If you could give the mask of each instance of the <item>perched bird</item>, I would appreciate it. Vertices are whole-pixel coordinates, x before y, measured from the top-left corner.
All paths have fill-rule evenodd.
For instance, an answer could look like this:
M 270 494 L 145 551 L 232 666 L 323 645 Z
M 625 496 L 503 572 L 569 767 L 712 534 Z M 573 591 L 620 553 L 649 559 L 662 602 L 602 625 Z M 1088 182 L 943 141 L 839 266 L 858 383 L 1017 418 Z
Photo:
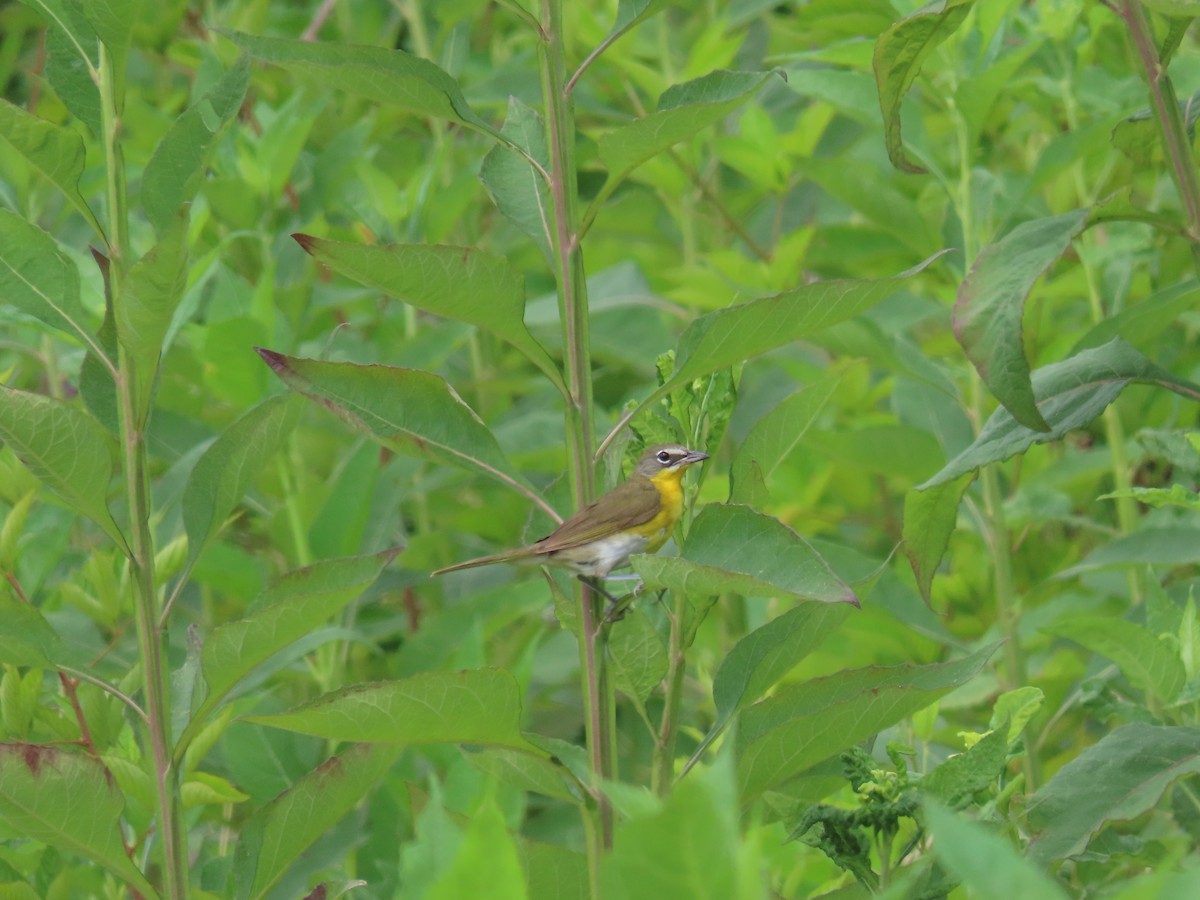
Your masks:
M 657 551 L 669 538 L 681 515 L 683 503 L 681 480 L 686 467 L 708 458 L 707 454 L 674 444 L 662 444 L 645 449 L 630 477 L 565 521 L 552 533 L 529 545 L 469 560 L 435 571 L 433 575 L 498 563 L 554 565 L 565 567 L 612 599 L 596 582 L 627 562 L 631 554 Z

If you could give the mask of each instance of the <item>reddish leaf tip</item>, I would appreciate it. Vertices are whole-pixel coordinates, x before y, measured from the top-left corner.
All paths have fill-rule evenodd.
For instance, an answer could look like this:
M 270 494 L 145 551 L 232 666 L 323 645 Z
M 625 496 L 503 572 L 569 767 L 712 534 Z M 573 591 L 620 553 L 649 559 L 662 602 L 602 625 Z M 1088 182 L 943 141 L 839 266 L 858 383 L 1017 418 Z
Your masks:
M 252 347 L 258 355 L 276 372 L 283 370 L 286 366 L 286 357 L 274 351 L 258 346 Z
M 316 244 L 317 238 L 304 233 L 297 232 L 290 235 L 305 251 L 311 255 L 313 251 L 312 247 Z

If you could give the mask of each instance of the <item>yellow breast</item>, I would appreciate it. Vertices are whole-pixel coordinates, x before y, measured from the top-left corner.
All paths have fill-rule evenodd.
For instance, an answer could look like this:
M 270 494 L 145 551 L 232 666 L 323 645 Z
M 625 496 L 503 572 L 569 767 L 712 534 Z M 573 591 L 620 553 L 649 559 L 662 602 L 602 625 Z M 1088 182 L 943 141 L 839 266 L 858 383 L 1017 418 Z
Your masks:
M 670 536 L 682 513 L 683 500 L 681 483 L 683 469 L 664 471 L 650 479 L 658 491 L 661 503 L 659 512 L 652 518 L 634 530 L 647 539 L 646 552 L 656 552 Z

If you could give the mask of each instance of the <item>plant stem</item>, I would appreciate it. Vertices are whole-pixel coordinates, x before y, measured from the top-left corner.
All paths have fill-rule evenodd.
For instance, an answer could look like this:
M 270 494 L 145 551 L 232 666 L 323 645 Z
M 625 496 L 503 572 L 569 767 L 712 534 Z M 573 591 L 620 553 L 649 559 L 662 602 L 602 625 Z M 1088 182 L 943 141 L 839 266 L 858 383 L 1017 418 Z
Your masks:
M 665 681 L 664 707 L 655 741 L 651 777 L 651 788 L 657 796 L 664 798 L 670 794 L 674 780 L 674 764 L 676 739 L 686 666 L 683 623 L 687 601 L 686 594 L 677 590 L 674 594 L 674 607 L 671 613 L 668 646 L 668 670 Z
M 171 764 L 168 682 L 158 612 L 154 544 L 150 523 L 150 496 L 144 428 L 143 398 L 139 397 L 134 362 L 120 346 L 117 379 L 121 443 L 124 459 L 124 474 L 131 538 L 128 550 L 147 720 L 147 740 L 154 763 L 154 783 L 167 897 L 180 900 L 187 895 L 186 851 L 179 798 L 177 771 Z M 98 82 L 106 166 L 109 231 L 110 279 L 114 308 L 120 309 L 123 276 L 130 262 L 126 185 L 120 142 L 122 97 L 117 86 L 119 74 L 107 49 L 101 46 Z
M 592 390 L 587 293 L 579 241 L 577 181 L 573 151 L 575 132 L 572 106 L 567 87 L 562 0 L 541 0 L 540 73 L 551 162 L 550 187 L 554 218 L 552 236 L 566 372 L 567 399 L 565 412 L 570 481 L 577 508 L 585 506 L 594 497 Z M 603 659 L 607 628 L 598 609 L 596 593 L 581 583 L 579 597 L 581 613 L 580 662 L 586 713 L 586 737 L 601 826 L 588 845 L 590 869 L 601 849 L 611 846 L 613 825 L 612 806 L 600 787 L 615 777 L 612 743 L 614 713 L 613 692 L 604 671 Z

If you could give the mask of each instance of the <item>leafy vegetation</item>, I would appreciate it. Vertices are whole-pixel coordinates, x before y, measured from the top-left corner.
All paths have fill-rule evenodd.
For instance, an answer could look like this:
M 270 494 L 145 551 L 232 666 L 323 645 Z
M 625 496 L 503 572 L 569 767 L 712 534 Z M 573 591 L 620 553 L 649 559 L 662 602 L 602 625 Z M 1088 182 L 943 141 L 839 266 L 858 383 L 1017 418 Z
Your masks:
M 802 897 L 1174 897 L 1200 894 L 1200 632 L 1193 593 L 1200 550 L 1197 440 L 1200 200 L 1187 95 L 1200 72 L 1189 0 L 728 3 L 328 2 L 28 0 L 0 8 L 0 765 L 0 889 L 13 897 Z M 619 479 L 643 447 L 666 439 L 704 450 L 673 545 L 631 563 L 640 580 L 618 617 L 566 574 L 498 566 L 430 578 L 435 568 L 533 539 Z

